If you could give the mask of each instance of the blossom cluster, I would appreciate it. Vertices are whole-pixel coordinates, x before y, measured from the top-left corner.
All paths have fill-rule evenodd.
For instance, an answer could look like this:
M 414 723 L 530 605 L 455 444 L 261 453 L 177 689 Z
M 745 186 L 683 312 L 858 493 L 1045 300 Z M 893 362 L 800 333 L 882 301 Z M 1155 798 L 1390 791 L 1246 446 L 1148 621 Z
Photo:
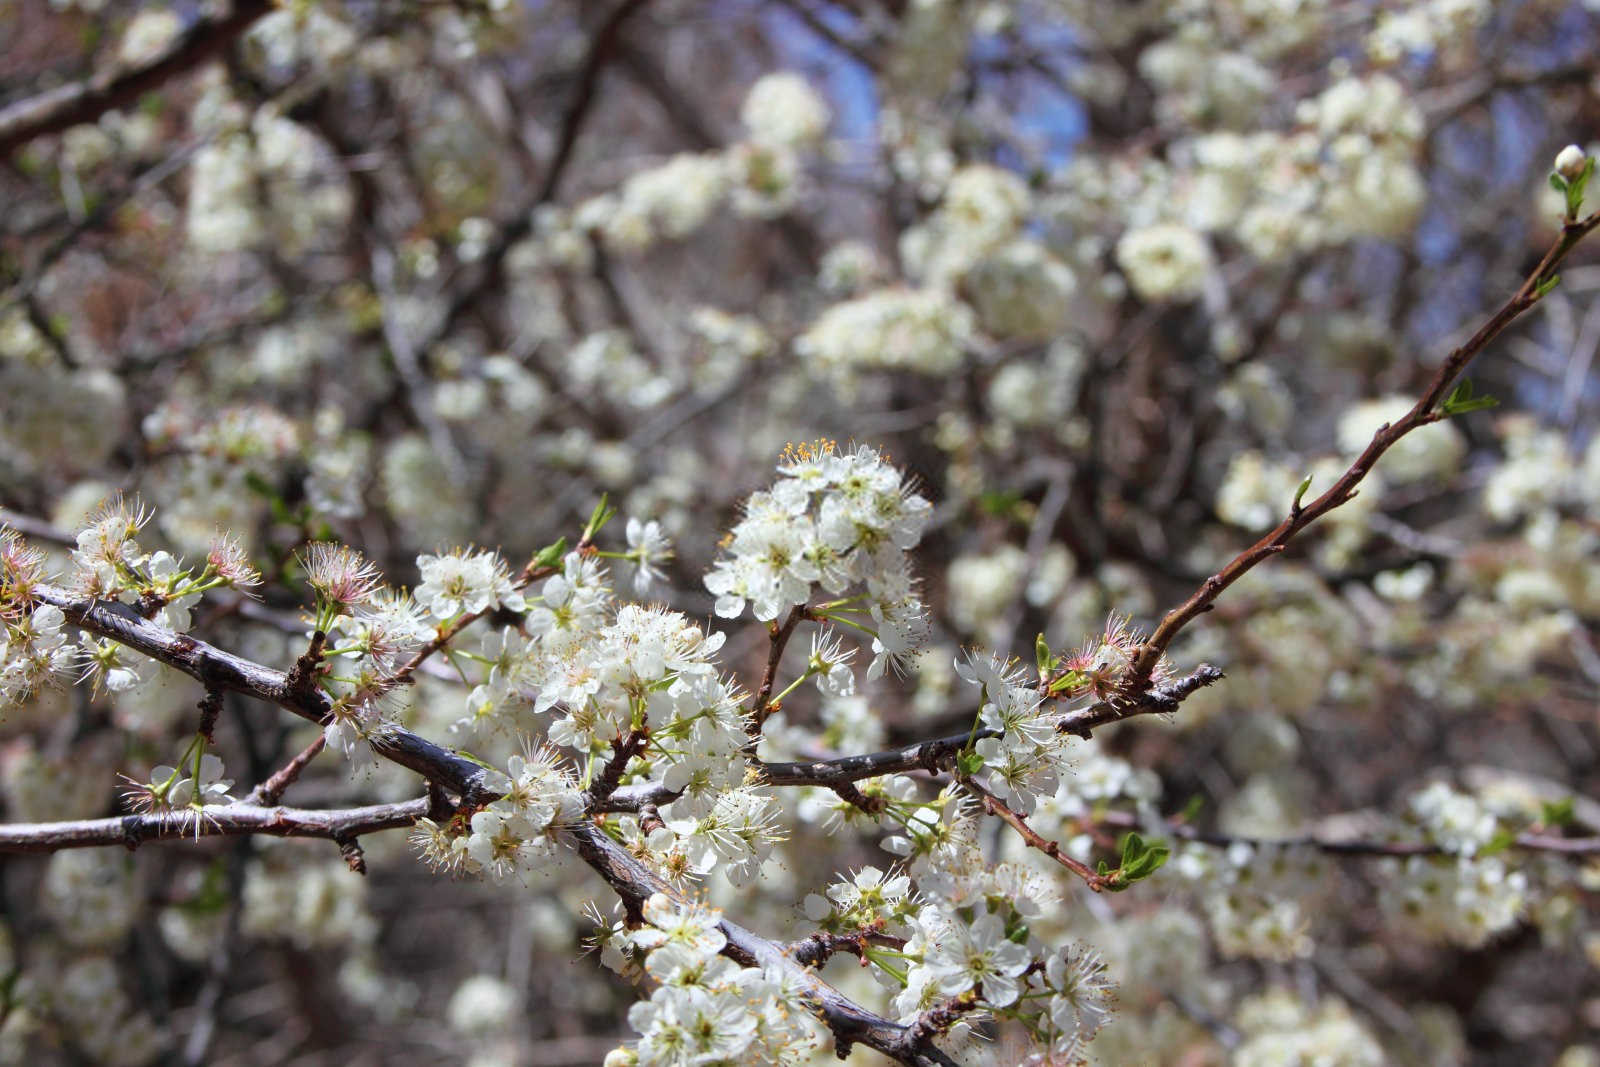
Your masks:
M 830 611 L 850 610 L 871 616 L 874 658 L 867 673 L 871 679 L 915 649 L 926 636 L 928 620 L 904 554 L 918 543 L 931 513 L 931 504 L 907 485 L 904 475 L 869 447 L 839 454 L 827 444 L 796 448 L 778 468 L 784 476 L 768 491 L 755 492 L 745 503 L 745 517 L 732 530 L 725 555 L 705 578 L 706 588 L 716 596 L 715 612 L 726 619 L 739 616 L 748 604 L 757 620 L 772 621 L 787 608 L 805 607 L 818 589 L 836 598 L 855 585 L 865 586 L 865 593 L 828 605 Z
M 628 1014 L 629 1024 L 641 1035 L 638 1042 L 615 1050 L 605 1058 L 605 1067 L 686 1067 L 690 1065 L 736 1063 L 775 1065 L 803 1063 L 818 1043 L 817 1025 L 798 1007 L 803 994 L 782 972 L 756 967 L 742 967 L 719 954 L 727 942 L 717 910 L 657 893 L 646 900 L 640 909 L 645 923 L 608 943 L 606 957 L 616 962 L 622 949 L 643 960 L 643 968 L 655 985 L 649 998 L 633 1005 Z

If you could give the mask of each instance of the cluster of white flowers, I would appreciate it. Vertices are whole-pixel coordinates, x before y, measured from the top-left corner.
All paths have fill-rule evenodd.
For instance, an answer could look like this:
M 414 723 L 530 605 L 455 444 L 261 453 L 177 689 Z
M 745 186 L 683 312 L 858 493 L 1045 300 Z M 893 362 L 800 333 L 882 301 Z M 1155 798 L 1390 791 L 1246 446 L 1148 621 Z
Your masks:
M 1068 744 L 1073 738 L 1056 730 L 1057 713 L 1043 702 L 1037 687 L 1024 684 L 1023 670 L 999 657 L 969 656 L 967 662 L 955 664 L 960 677 L 981 689 L 982 698 L 979 720 L 983 727 L 1000 735 L 978 739 L 974 751 L 982 758 L 990 789 L 1015 810 L 1024 815 L 1032 813 L 1040 796 L 1054 796 L 1059 786 L 1059 774 L 1066 763 Z
M 1312 1008 L 1297 995 L 1284 990 L 1274 990 L 1244 1000 L 1234 1018 L 1242 1039 L 1231 1060 L 1240 1067 L 1266 1067 L 1313 1062 L 1334 1067 L 1378 1067 L 1391 1061 L 1376 1038 L 1360 1023 L 1344 1002 L 1332 997 L 1321 998 Z
M 814 362 L 821 370 L 847 377 L 852 370 L 897 369 L 932 375 L 949 374 L 961 365 L 977 327 L 972 309 L 942 290 L 888 287 L 828 307 L 795 343 L 794 350 L 803 359 Z
M 1529 885 L 1526 873 L 1511 868 L 1503 856 L 1476 858 L 1464 856 L 1412 856 L 1403 860 L 1385 861 L 1383 873 L 1385 889 L 1379 898 L 1392 923 L 1410 933 L 1470 948 L 1477 948 L 1521 919 L 1528 905 Z
M 30 590 L 43 576 L 43 554 L 29 547 L 14 531 L 0 527 L 0 704 L 19 703 L 69 669 L 74 661 L 75 651 L 62 630 L 65 614 L 53 605 L 39 605 L 27 610 L 22 609 Z
M 423 555 L 418 557 L 417 563 L 422 581 L 413 592 L 416 602 L 438 621 L 447 622 L 463 614 L 478 614 L 496 607 L 521 612 L 526 606 L 522 594 L 513 586 L 508 569 L 497 553 L 459 550 L 442 555 Z
M 585 798 L 553 752 L 541 750 L 527 757 L 513 755 L 508 761 L 506 774 L 493 776 L 485 784 L 503 795 L 471 815 L 469 833 L 458 833 L 429 819 L 420 819 L 413 835 L 427 861 L 437 869 L 474 874 L 486 874 L 497 879 L 521 878 L 543 867 L 556 850 L 555 835 L 582 815 Z
M 629 1011 L 629 1023 L 641 1036 L 637 1043 L 614 1050 L 605 1058 L 605 1067 L 688 1067 L 717 1064 L 781 1065 L 803 1063 L 818 1044 L 818 1026 L 800 1009 L 800 991 L 780 972 L 741 966 L 719 954 L 728 941 L 719 924 L 720 912 L 694 903 L 676 901 L 658 892 L 643 903 L 641 911 L 646 924 L 622 935 L 620 947 L 644 958 L 644 969 L 656 984 L 649 999 L 635 1004 Z
M 1199 845 L 1185 846 L 1173 861 L 1172 868 L 1199 891 L 1219 949 L 1224 955 L 1286 961 L 1310 955 L 1314 946 L 1309 931 L 1313 902 L 1326 890 L 1327 860 L 1313 849 L 1248 844 L 1240 842 L 1223 849 Z
M 923 223 L 908 229 L 900 240 L 900 252 L 908 274 L 931 286 L 950 289 L 990 253 L 1018 237 L 1031 205 L 1031 195 L 1020 177 L 1005 169 L 987 165 L 973 165 L 961 168 L 951 176 L 937 210 Z M 1060 287 L 1071 290 L 1071 282 Z M 1049 253 L 1039 252 L 1046 260 Z
M 785 609 L 807 605 L 818 586 L 829 596 L 838 597 L 854 586 L 865 586 L 864 594 L 833 605 L 832 611 L 865 609 L 872 621 L 874 659 L 867 677 L 876 678 L 889 662 L 898 662 L 920 644 L 927 633 L 928 621 L 905 555 L 919 542 L 931 513 L 931 504 L 907 485 L 904 475 L 869 447 L 841 454 L 828 442 L 792 449 L 778 468 L 783 475 L 770 490 L 757 492 L 746 501 L 745 517 L 733 530 L 724 556 L 705 578 L 706 588 L 716 596 L 715 612 L 726 619 L 739 616 L 749 604 L 757 620 L 775 620 Z
M 805 915 L 827 933 L 848 938 L 867 933 L 886 933 L 905 942 L 891 951 L 878 952 L 869 942 L 861 945 L 863 963 L 873 965 L 875 978 L 895 992 L 894 1011 L 907 1022 L 948 998 L 971 994 L 985 1010 L 1007 1014 L 1023 1022 L 1040 1047 L 1062 1055 L 1076 1050 L 1103 1026 L 1110 1016 L 1111 985 L 1099 953 L 1081 945 L 1053 951 L 1028 932 L 1028 921 L 1038 919 L 1052 896 L 1045 879 L 1023 865 L 989 865 L 951 837 L 941 849 L 970 869 L 942 878 L 929 866 L 923 865 L 925 895 L 913 891 L 911 876 L 867 867 L 830 885 L 825 895 L 809 894 L 804 901 Z
M 580 245 L 582 233 L 596 234 L 613 250 L 639 254 L 660 242 L 686 239 L 716 217 L 723 204 L 730 204 L 738 213 L 757 218 L 776 218 L 793 208 L 803 191 L 802 152 L 816 148 L 831 118 L 826 102 L 796 73 L 779 73 L 759 79 L 746 96 L 741 113 L 751 138 L 714 153 L 681 153 L 661 164 L 632 174 L 614 191 L 594 196 L 578 205 L 568 217 L 556 208 L 544 208 L 524 259 L 568 266 L 587 262 L 591 253 Z
M 1171 223 L 1161 223 L 1128 231 L 1119 241 L 1116 248 L 1117 261 L 1137 294 L 1143 299 L 1152 301 L 1192 299 L 1201 295 L 1214 268 L 1214 259 L 1209 245 L 1203 235 L 1185 226 Z
M 1421 824 L 1430 840 L 1448 852 L 1464 856 L 1473 855 L 1493 841 L 1500 829 L 1499 820 L 1476 797 L 1459 791 L 1444 782 L 1435 782 L 1409 799 L 1409 806 L 1412 813 Z
M 827 105 L 802 77 L 791 72 L 780 72 L 764 76 L 755 83 L 746 95 L 741 111 L 741 119 L 755 141 L 765 144 L 796 146 L 814 143 L 824 135 L 831 119 L 831 112 Z

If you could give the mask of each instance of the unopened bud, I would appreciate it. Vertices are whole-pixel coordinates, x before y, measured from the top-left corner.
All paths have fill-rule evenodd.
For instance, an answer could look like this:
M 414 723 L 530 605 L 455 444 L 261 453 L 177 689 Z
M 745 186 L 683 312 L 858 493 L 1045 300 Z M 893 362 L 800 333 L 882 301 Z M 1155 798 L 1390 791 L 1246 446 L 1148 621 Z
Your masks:
M 1587 162 L 1587 158 L 1583 150 L 1576 144 L 1570 144 L 1559 152 L 1554 161 L 1554 170 L 1568 181 L 1574 181 L 1582 175 Z

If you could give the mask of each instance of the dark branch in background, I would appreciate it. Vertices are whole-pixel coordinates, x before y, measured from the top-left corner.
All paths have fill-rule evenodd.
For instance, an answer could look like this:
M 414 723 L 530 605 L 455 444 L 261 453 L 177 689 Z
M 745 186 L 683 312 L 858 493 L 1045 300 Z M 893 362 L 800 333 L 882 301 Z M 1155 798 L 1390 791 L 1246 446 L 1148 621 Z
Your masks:
M 1600 211 L 1582 220 L 1565 222 L 1560 236 L 1519 289 L 1464 342 L 1450 353 L 1412 409 L 1394 423 L 1381 426 L 1363 452 L 1329 489 L 1303 507 L 1297 500 L 1281 523 L 1203 582 L 1187 600 L 1170 611 L 1136 653 L 1120 683 L 1130 697 L 1147 690 L 1153 670 L 1179 632 L 1194 619 L 1209 610 L 1222 592 L 1260 562 L 1283 551 L 1294 536 L 1313 522 L 1353 498 L 1361 481 L 1390 447 L 1412 431 L 1445 418 L 1439 407 L 1468 364 L 1511 323 L 1539 302 L 1561 261 L 1586 235 L 1600 225 Z
M 510 219 L 501 225 L 496 237 L 480 259 L 481 267 L 477 275 L 457 292 L 434 330 L 415 347 L 424 352 L 448 335 L 477 302 L 498 284 L 501 265 L 512 247 L 532 232 L 532 215 L 536 209 L 553 199 L 567 168 L 580 133 L 591 110 L 602 70 L 615 54 L 622 29 L 627 20 L 646 6 L 650 0 L 622 0 L 597 30 L 580 69 L 577 87 L 563 115 L 554 153 L 538 188 L 532 197 L 515 209 Z
M 142 64 L 126 67 L 113 67 L 86 80 L 59 87 L 0 108 L 0 160 L 8 157 L 28 141 L 97 119 L 105 112 L 133 105 L 144 93 L 157 89 L 172 78 L 196 68 L 226 49 L 254 23 L 277 8 L 273 0 L 236 0 L 229 14 L 196 22 L 159 55 Z
M 1175 818 L 1167 820 L 1163 831 L 1181 840 L 1218 847 L 1242 844 L 1258 848 L 1306 848 L 1335 855 L 1383 857 L 1454 855 L 1434 843 L 1393 841 L 1333 836 L 1311 832 L 1283 838 L 1258 838 L 1203 831 Z M 1505 847 L 1527 851 L 1577 856 L 1600 854 L 1600 836 L 1562 838 L 1543 833 L 1523 832 L 1511 839 Z M 1133 813 L 1106 811 L 1085 822 L 1086 827 L 1098 825 L 1122 829 L 1140 829 L 1142 825 Z

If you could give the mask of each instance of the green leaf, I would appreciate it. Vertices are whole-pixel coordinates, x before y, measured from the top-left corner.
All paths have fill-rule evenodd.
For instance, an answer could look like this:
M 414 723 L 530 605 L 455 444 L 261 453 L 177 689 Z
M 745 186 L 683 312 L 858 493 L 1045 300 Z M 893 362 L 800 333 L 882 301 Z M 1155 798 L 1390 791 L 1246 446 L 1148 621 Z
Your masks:
M 1542 803 L 1540 821 L 1545 827 L 1564 827 L 1572 824 L 1575 820 L 1574 800 L 1570 796 L 1558 801 Z
M 1558 173 L 1552 170 L 1549 174 L 1549 182 L 1552 188 L 1557 192 L 1565 196 L 1568 192 L 1568 182 Z
M 1535 293 L 1535 298 L 1541 298 L 1556 288 L 1560 281 L 1560 274 L 1553 274 L 1548 278 L 1541 282 L 1536 286 Z
M 1308 474 L 1300 483 L 1295 494 L 1292 507 L 1295 512 L 1300 511 L 1303 497 L 1309 488 L 1312 482 L 1312 475 Z
M 957 758 L 957 768 L 958 774 L 964 777 L 971 777 L 983 770 L 984 760 L 980 755 L 973 751 L 962 751 Z
M 582 542 L 592 543 L 600 531 L 616 514 L 616 509 L 610 507 L 608 503 L 608 495 L 604 493 L 595 507 L 583 531 Z
M 1036 637 L 1035 649 L 1038 672 L 1041 677 L 1048 673 L 1055 661 L 1047 643 L 1044 635 L 1041 631 Z
M 1483 858 L 1495 855 L 1508 849 L 1516 840 L 1516 833 L 1508 828 L 1501 828 L 1493 836 L 1476 854 L 1476 858 Z
M 1474 389 L 1470 379 L 1463 378 L 1441 405 L 1439 411 L 1446 416 L 1455 416 L 1498 406 L 1498 401 L 1494 397 L 1486 395 L 1474 395 Z
M 1147 842 L 1137 833 L 1131 832 L 1123 839 L 1121 864 L 1118 872 L 1122 879 L 1130 883 L 1149 877 L 1165 864 L 1170 854 L 1170 847 L 1161 841 Z
M 1184 823 L 1192 823 L 1198 816 L 1205 806 L 1205 799 L 1203 795 L 1198 793 L 1191 796 L 1182 809 L 1181 816 Z
M 532 569 L 538 569 L 557 566 L 566 552 L 567 542 L 564 536 L 553 543 L 542 548 L 535 556 L 532 561 Z
M 1584 169 L 1577 178 L 1567 182 L 1564 191 L 1566 199 L 1567 215 L 1568 219 L 1575 219 L 1580 212 L 1584 198 L 1586 184 L 1594 172 L 1595 164 L 1595 157 L 1590 157 L 1586 160 Z

